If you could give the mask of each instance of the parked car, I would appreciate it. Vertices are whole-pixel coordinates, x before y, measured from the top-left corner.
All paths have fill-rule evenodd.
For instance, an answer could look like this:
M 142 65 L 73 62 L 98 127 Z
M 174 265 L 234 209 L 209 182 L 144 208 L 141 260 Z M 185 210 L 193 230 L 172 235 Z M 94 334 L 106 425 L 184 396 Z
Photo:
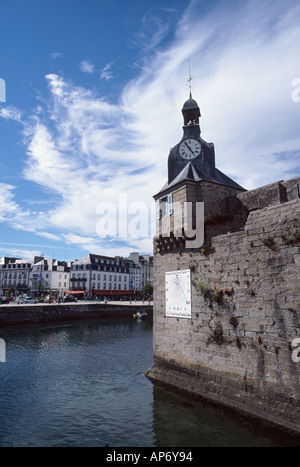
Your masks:
M 1 305 L 5 304 L 9 304 L 9 300 L 4 297 L 1 297 L 0 299 L 0 303 Z
M 77 297 L 76 299 L 73 295 L 69 294 L 70 295 L 66 295 L 63 300 L 63 302 L 77 302 Z
M 23 304 L 33 304 L 38 303 L 37 299 L 35 299 L 31 297 L 27 297 L 25 298 L 20 300 L 20 303 Z

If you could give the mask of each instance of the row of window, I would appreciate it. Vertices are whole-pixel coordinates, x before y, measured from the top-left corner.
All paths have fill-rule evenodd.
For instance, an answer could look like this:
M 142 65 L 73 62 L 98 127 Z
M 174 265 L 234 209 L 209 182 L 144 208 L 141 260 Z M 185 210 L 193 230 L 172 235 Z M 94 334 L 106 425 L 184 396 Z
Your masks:
M 84 270 L 90 270 L 107 271 L 112 272 L 127 273 L 129 272 L 129 268 L 122 267 L 110 266 L 103 265 L 99 266 L 91 264 L 86 264 L 88 265 L 73 265 L 71 269 L 71 271 Z
M 4 280 L 3 283 L 3 287 L 7 287 L 14 286 L 12 287 L 19 286 L 26 286 L 27 284 L 28 283 L 24 280 L 22 281 L 10 280 Z M 33 281 L 32 284 L 33 287 L 37 285 L 37 281 Z M 64 282 L 63 288 L 67 288 L 67 284 L 68 283 Z M 61 288 L 63 283 L 59 282 L 58 285 L 59 288 Z
M 62 288 L 62 286 L 65 290 L 68 287 L 66 282 L 63 283 L 63 287 L 61 282 L 60 281 L 58 284 L 58 288 Z M 34 288 L 38 287 L 39 285 L 37 281 L 33 281 L 32 286 Z M 47 284 L 47 287 L 49 287 L 49 284 Z
M 122 278 L 124 282 L 127 282 L 127 278 L 126 274 L 125 276 L 118 275 L 120 276 L 115 275 L 114 278 L 112 275 L 108 275 L 104 274 L 102 278 L 102 280 L 106 281 L 108 277 L 109 282 L 110 281 L 117 281 L 117 279 L 120 283 L 122 280 Z M 79 281 L 82 279 L 86 280 L 88 278 L 87 277 L 86 273 L 82 273 L 82 277 L 80 272 L 76 274 L 72 274 L 72 279 L 74 280 L 78 279 Z M 92 280 L 94 280 L 94 281 L 98 279 L 98 281 L 101 280 L 101 276 L 99 273 L 96 278 L 96 274 L 93 274 L 92 276 Z
M 100 283 L 97 283 L 93 282 L 92 285 L 92 289 L 97 290 L 95 289 L 102 290 L 127 290 L 127 284 L 123 284 L 125 285 L 114 283 L 115 284 L 109 283 L 103 283 L 102 288 Z M 77 289 L 85 290 L 85 284 L 80 282 L 76 283 L 74 283 L 72 287 L 73 290 L 79 290 Z
M 9 280 L 13 279 L 17 279 L 22 280 L 26 277 L 28 277 L 28 274 L 22 273 L 16 273 L 4 272 L 3 275 L 0 275 L 0 281 L 3 276 L 4 281 L 5 280 L 9 279 Z M 49 278 L 49 274 L 47 273 L 48 274 L 44 274 L 43 277 L 48 278 Z M 64 275 L 60 274 L 59 274 L 58 278 L 60 279 L 64 278 L 62 276 Z M 64 277 L 65 280 L 67 280 L 67 274 L 65 274 Z M 37 274 L 33 274 L 33 277 L 37 277 Z
M 3 279 L 14 279 L 19 278 L 19 280 L 21 280 L 25 277 L 27 277 L 27 273 L 24 277 L 24 273 L 18 273 L 20 274 L 15 273 L 11 273 L 5 272 L 3 274 Z M 1 276 L 0 274 L 0 278 L 1 280 Z
M 27 281 L 19 281 L 13 280 L 15 281 L 9 280 L 4 280 L 3 283 L 3 287 L 12 286 L 23 285 L 24 287 L 27 283 Z

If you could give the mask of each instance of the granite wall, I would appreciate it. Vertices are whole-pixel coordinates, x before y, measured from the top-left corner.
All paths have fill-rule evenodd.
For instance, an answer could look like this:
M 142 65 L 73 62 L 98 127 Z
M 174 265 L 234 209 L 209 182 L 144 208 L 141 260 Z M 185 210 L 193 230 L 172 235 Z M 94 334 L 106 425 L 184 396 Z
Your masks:
M 213 236 L 205 247 L 198 250 L 156 251 L 154 258 L 154 364 L 147 374 L 150 379 L 187 391 L 230 406 L 300 433 L 300 364 L 292 361 L 292 342 L 300 333 L 300 201 L 297 195 L 297 182 L 283 184 L 275 183 L 259 192 L 247 192 L 238 196 L 250 211 L 243 229 L 223 235 Z M 191 269 L 192 283 L 192 319 L 165 317 L 165 271 Z

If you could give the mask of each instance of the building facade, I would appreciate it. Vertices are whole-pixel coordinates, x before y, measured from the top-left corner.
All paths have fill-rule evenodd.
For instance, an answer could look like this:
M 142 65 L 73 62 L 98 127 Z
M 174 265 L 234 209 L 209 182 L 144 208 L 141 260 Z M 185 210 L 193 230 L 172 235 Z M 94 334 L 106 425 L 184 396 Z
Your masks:
M 31 269 L 29 279 L 29 288 L 33 296 L 48 295 L 51 297 L 59 297 L 63 298 L 69 289 L 70 283 L 70 273 L 71 263 L 60 261 L 54 259 L 50 260 L 42 259 L 34 264 Z
M 102 255 L 88 254 L 82 258 L 73 262 L 58 261 L 54 259 L 48 261 L 42 257 L 36 257 L 31 260 L 4 257 L 0 259 L 0 295 L 16 297 L 23 294 L 37 296 L 63 297 L 67 294 L 76 295 L 78 299 L 91 299 L 96 297 L 119 298 L 134 298 L 140 297 L 143 286 L 148 283 L 153 284 L 153 257 L 149 255 L 141 255 L 135 252 L 128 258 L 118 256 L 112 257 Z
M 17 297 L 22 294 L 30 294 L 30 275 L 32 267 L 41 260 L 41 257 L 35 257 L 31 260 L 27 260 L 16 258 L 6 257 L 0 258 L 0 296 L 6 296 Z
M 131 285 L 139 291 L 142 291 L 143 287 L 147 284 L 153 285 L 153 256 L 149 255 L 141 255 L 137 252 L 133 252 L 129 255 L 128 259 L 130 263 L 130 281 Z
M 126 298 L 134 297 L 140 294 L 146 278 L 153 279 L 153 263 L 150 256 L 146 257 L 141 256 L 137 253 L 133 253 L 129 258 L 124 258 L 119 256 L 113 257 L 92 254 L 88 254 L 72 263 L 70 274 L 70 288 L 69 292 L 81 298 L 91 299 L 96 297 L 112 299 L 117 298 Z
M 70 293 L 76 294 L 81 298 L 86 298 L 90 299 L 97 296 L 104 298 L 105 295 L 108 298 L 125 295 L 130 295 L 129 265 L 123 258 L 117 257 L 113 257 L 91 254 L 87 254 L 82 258 L 74 262 L 71 267 L 70 288 Z

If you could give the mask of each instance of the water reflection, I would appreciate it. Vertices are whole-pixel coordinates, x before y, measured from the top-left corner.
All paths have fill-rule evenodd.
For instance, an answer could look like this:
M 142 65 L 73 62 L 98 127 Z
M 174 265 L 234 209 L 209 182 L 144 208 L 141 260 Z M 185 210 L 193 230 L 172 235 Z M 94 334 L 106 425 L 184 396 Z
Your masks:
M 6 363 L 0 363 L 0 446 L 96 446 L 159 447 L 236 446 L 295 445 L 295 440 L 282 438 L 281 434 L 265 433 L 255 424 L 234 417 L 230 414 L 190 398 L 184 397 L 153 385 L 143 374 L 151 367 L 153 358 L 152 322 L 137 322 L 131 319 L 97 320 L 31 325 L 2 328 L 0 337 L 6 341 Z
M 154 391 L 153 427 L 155 439 L 155 446 L 161 447 L 276 447 L 300 446 L 300 437 L 292 436 L 284 432 L 266 427 L 262 422 L 251 419 L 225 408 L 214 405 L 202 400 L 177 393 L 155 385 Z
M 7 328 L 2 330 L 8 349 L 7 364 L 0 366 L 0 446 L 141 446 L 145 443 L 150 446 L 153 442 L 152 425 L 152 402 L 153 398 L 152 385 L 143 373 L 152 363 L 152 329 L 147 322 L 140 325 L 131 320 L 90 320 L 80 322 L 51 325 L 22 326 L 18 328 Z

